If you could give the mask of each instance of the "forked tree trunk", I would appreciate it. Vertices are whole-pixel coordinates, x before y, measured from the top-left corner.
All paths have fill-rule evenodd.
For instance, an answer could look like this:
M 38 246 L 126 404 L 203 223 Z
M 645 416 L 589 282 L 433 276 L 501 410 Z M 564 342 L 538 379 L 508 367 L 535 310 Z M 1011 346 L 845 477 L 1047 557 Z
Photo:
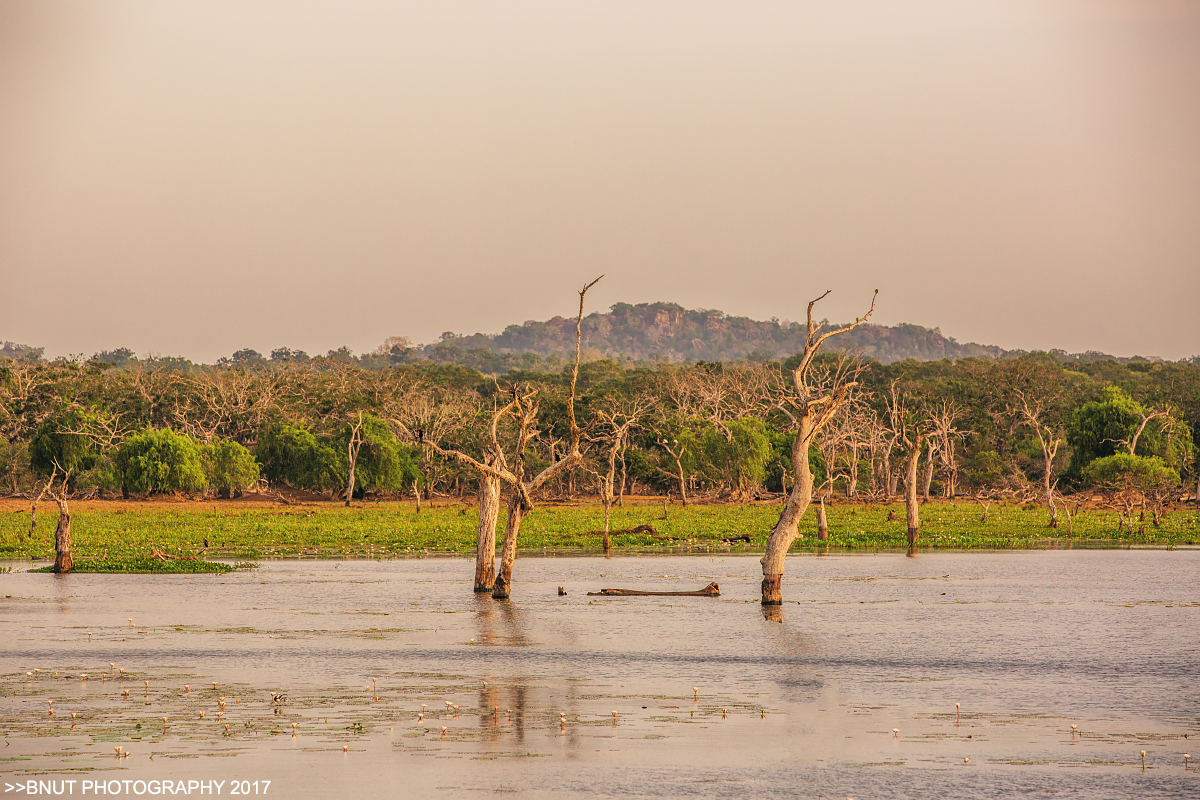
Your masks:
M 813 412 L 809 411 L 799 417 L 797 434 L 792 449 L 793 475 L 793 489 L 783 510 L 767 541 L 766 552 L 762 559 L 763 578 L 761 587 L 762 605 L 782 605 L 781 583 L 787 552 L 790 547 L 799 536 L 798 528 L 800 520 L 812 501 L 813 477 L 808 457 L 808 444 L 814 431 Z
M 910 445 L 906 461 L 905 499 L 906 503 L 907 541 L 911 546 L 919 541 L 919 508 L 917 500 L 917 490 L 918 470 L 923 434 L 918 431 L 914 436 L 913 441 Z
M 500 505 L 500 493 L 501 483 L 498 477 L 481 474 L 480 479 L 476 566 L 474 586 L 474 592 L 485 592 L 492 591 L 496 578 L 495 567 L 496 530 Z
M 826 512 L 826 507 L 824 501 L 824 496 L 819 501 L 816 512 L 818 527 L 818 541 L 828 541 L 828 524 Z
M 508 504 L 508 516 L 505 533 L 500 567 L 494 583 L 492 597 L 496 599 L 509 599 L 511 588 L 512 574 L 517 552 L 517 543 L 521 524 L 523 517 L 527 511 L 518 492 L 514 490 L 513 495 Z
M 927 461 L 923 489 L 923 501 L 928 504 L 930 497 L 930 492 L 934 469 L 935 464 L 934 459 L 934 446 L 931 438 L 928 446 Z
M 71 550 L 72 545 L 71 538 L 71 518 L 65 496 L 54 496 L 59 507 L 59 518 L 55 533 L 55 546 L 56 556 L 53 573 L 67 573 L 73 569 L 73 558 Z M 66 490 L 64 481 L 64 495 Z

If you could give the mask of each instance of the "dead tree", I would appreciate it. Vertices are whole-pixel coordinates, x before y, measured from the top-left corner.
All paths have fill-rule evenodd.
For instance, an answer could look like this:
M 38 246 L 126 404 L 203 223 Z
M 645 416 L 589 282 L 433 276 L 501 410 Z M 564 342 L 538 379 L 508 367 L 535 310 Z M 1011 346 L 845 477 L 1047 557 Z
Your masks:
M 602 445 L 606 471 L 599 475 L 600 491 L 604 512 L 603 547 L 605 553 L 609 553 L 610 545 L 611 511 L 615 498 L 615 481 L 618 459 L 623 459 L 623 454 L 628 444 L 628 438 L 632 430 L 638 426 L 649 405 L 649 399 L 642 396 L 634 398 L 620 408 L 600 410 L 597 415 L 602 431 L 594 440 Z
M 930 492 L 935 466 L 935 457 L 938 453 L 940 448 L 937 439 L 933 436 L 929 436 L 926 441 L 926 447 L 927 451 L 926 456 L 927 460 L 925 472 L 925 476 L 923 480 L 923 503 L 928 503 L 930 498 Z
M 361 433 L 363 422 L 362 413 L 359 411 L 357 422 L 351 426 L 351 434 L 348 444 L 348 483 L 345 500 L 345 506 L 350 507 L 355 485 L 356 462 L 363 442 Z
M 73 562 L 71 532 L 71 518 L 67 502 L 68 486 L 71 471 L 66 471 L 59 488 L 55 489 L 53 480 L 59 466 L 55 463 L 51 478 L 43 489 L 43 493 L 48 495 L 57 503 L 59 510 L 59 517 L 54 536 L 54 541 L 56 557 L 52 572 L 59 574 L 64 574 L 73 570 Z
M 676 439 L 659 438 L 658 445 L 671 456 L 676 466 L 676 471 L 673 473 L 656 466 L 659 472 L 678 481 L 682 506 L 686 508 L 687 504 L 687 478 L 683 464 L 683 460 L 685 453 L 685 444 Z
M 1020 413 L 1026 425 L 1033 430 L 1041 448 L 1043 458 L 1042 495 L 1051 513 L 1050 528 L 1058 528 L 1058 514 L 1052 482 L 1053 462 L 1063 441 L 1044 420 L 1045 411 L 1040 400 L 1031 404 L 1023 392 L 1018 392 L 1021 403 Z
M 906 425 L 901 437 L 906 447 L 905 472 L 905 494 L 907 533 L 907 541 L 910 546 L 917 544 L 919 540 L 919 507 L 917 499 L 918 464 L 925 435 L 923 427 L 916 425 Z
M 526 460 L 527 451 L 540 434 L 537 427 L 540 408 L 536 389 L 525 389 L 515 383 L 510 389 L 510 400 L 506 406 L 493 415 L 491 438 L 494 446 L 489 458 L 476 459 L 461 451 L 442 448 L 438 443 L 427 443 L 436 452 L 472 468 L 482 475 L 489 475 L 509 487 L 508 512 L 500 563 L 492 588 L 493 599 L 508 599 L 511 593 L 512 573 L 517 554 L 517 543 L 523 518 L 533 507 L 533 496 L 556 476 L 577 466 L 582 460 L 580 445 L 585 429 L 578 425 L 574 407 L 580 360 L 584 303 L 586 292 L 601 279 L 597 278 L 579 291 L 580 302 L 576 328 L 576 349 L 567 405 L 569 440 L 562 455 L 536 475 L 529 475 Z M 506 417 L 514 420 L 517 428 L 511 464 L 498 444 L 497 427 L 501 419 Z M 481 534 L 485 515 L 481 512 Z M 484 546 L 482 534 L 479 548 Z
M 792 383 L 780 409 L 792 419 L 797 431 L 792 448 L 793 485 L 786 504 L 767 541 L 766 552 L 761 561 L 763 576 L 761 588 L 762 605 L 782 605 L 781 583 L 788 549 L 799 536 L 799 522 L 812 501 L 813 479 L 808 452 L 814 436 L 835 414 L 855 384 L 840 373 L 833 375 L 825 385 L 817 386 L 810 383 L 810 371 L 814 360 L 826 339 L 855 328 L 873 313 L 875 302 L 874 296 L 869 310 L 852 324 L 821 333 L 824 323 L 813 322 L 813 307 L 827 295 L 828 291 L 808 304 L 806 342 L 800 361 L 792 373 Z
M 884 398 L 888 416 L 888 425 L 882 430 L 881 445 L 886 497 L 889 501 L 896 494 L 899 471 L 891 468 L 891 455 L 899 443 L 901 435 L 903 400 L 899 391 L 899 379 L 894 379 L 891 383 L 889 389 L 889 396 Z

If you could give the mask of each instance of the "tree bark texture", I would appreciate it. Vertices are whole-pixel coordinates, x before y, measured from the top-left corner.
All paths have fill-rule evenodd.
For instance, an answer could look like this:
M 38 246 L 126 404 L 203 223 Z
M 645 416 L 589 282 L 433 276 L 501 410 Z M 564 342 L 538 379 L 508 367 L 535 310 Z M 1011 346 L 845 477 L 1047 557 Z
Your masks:
M 763 574 L 762 589 L 762 605 L 782 605 L 781 584 L 786 556 L 790 547 L 799 536 L 798 523 L 812 501 L 813 478 L 808 456 L 808 446 L 814 432 L 813 412 L 809 409 L 799 417 L 797 434 L 792 449 L 792 459 L 794 483 L 786 505 L 768 538 L 766 552 L 761 561 Z
M 816 511 L 818 527 L 818 541 L 828 541 L 828 524 L 825 504 L 823 497 L 819 502 Z
M 496 577 L 495 566 L 496 531 L 500 506 L 500 494 L 501 482 L 499 478 L 491 475 L 480 475 L 479 506 L 479 518 L 477 534 L 477 548 L 474 592 L 487 592 L 493 590 Z
M 905 495 L 906 507 L 907 535 L 908 545 L 916 544 L 919 540 L 919 507 L 917 499 L 917 488 L 919 460 L 923 441 L 923 434 L 920 430 L 914 434 L 913 439 L 909 446 L 906 461 Z
M 527 510 L 524 505 L 519 493 L 514 491 L 513 497 L 508 504 L 508 516 L 505 533 L 500 567 L 494 583 L 492 597 L 496 599 L 509 599 L 512 582 L 512 574 L 517 552 L 517 544 L 521 522 Z
M 53 571 L 60 574 L 70 572 L 73 568 L 73 563 L 71 535 L 71 518 L 65 497 L 55 497 L 58 503 L 60 515 L 55 532 L 55 545 L 56 557 Z M 66 492 L 64 480 L 64 494 Z

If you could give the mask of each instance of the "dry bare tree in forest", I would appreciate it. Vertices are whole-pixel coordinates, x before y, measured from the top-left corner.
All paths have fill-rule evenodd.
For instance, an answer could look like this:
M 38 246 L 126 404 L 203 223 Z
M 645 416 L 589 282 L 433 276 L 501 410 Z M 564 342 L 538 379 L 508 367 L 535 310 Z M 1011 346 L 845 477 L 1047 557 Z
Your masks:
M 955 425 L 964 416 L 961 407 L 953 401 L 944 400 L 939 403 L 931 405 L 928 409 L 929 434 L 928 439 L 931 443 L 928 454 L 930 461 L 927 467 L 924 495 L 925 501 L 929 500 L 929 487 L 935 466 L 933 462 L 936 454 L 941 463 L 945 484 L 943 495 L 947 497 L 954 497 L 957 491 L 957 478 L 958 470 L 955 452 L 955 441 L 962 438 L 962 434 Z
M 851 324 L 821 333 L 824 323 L 814 323 L 813 312 L 815 304 L 828 295 L 828 291 L 808 304 L 806 341 L 799 362 L 793 371 L 791 385 L 787 387 L 779 407 L 793 422 L 796 432 L 791 454 L 793 483 L 787 502 L 768 538 L 765 554 L 761 561 L 763 576 L 761 591 L 763 606 L 782 605 L 781 585 L 787 551 L 799 536 L 799 521 L 812 501 L 813 479 L 808 452 L 814 436 L 835 414 L 855 384 L 840 372 L 831 375 L 826 383 L 819 385 L 812 382 L 810 374 L 814 360 L 826 340 L 856 327 L 869 318 L 875 307 L 874 295 L 867 313 Z
M 919 461 L 924 440 L 926 434 L 923 423 L 915 423 L 905 420 L 901 425 L 900 439 L 905 444 L 905 501 L 906 507 L 907 541 L 911 547 L 919 542 L 919 506 L 917 500 L 917 486 Z
M 1045 421 L 1046 413 L 1040 398 L 1031 403 L 1023 391 L 1018 391 L 1017 395 L 1021 403 L 1020 409 L 1013 409 L 1019 412 L 1026 425 L 1032 429 L 1039 443 L 1043 458 L 1042 493 L 1044 500 L 1051 512 L 1050 528 L 1058 528 L 1058 513 L 1052 481 L 1053 463 L 1059 449 L 1064 440 L 1056 435 L 1055 430 Z
M 857 497 L 860 465 L 863 453 L 871 454 L 873 445 L 872 429 L 877 427 L 874 415 L 864 402 L 860 392 L 854 392 L 843 405 L 841 411 L 825 430 L 821 438 L 831 440 L 830 449 L 834 454 L 836 469 L 831 465 L 830 473 L 840 472 L 845 482 L 846 497 Z
M 687 508 L 687 478 L 683 464 L 686 448 L 685 444 L 674 438 L 670 439 L 663 437 L 656 442 L 663 450 L 671 456 L 677 470 L 673 473 L 656 465 L 657 470 L 668 477 L 678 481 L 681 503 L 683 507 Z
M 363 421 L 362 412 L 359 412 L 356 422 L 351 425 L 351 434 L 348 441 L 348 481 L 345 499 L 345 506 L 350 507 L 354 490 L 357 459 L 363 443 L 362 432 Z
M 567 408 L 569 438 L 562 455 L 536 474 L 529 474 L 526 458 L 528 449 L 540 433 L 537 427 L 540 408 L 536 389 L 524 389 L 518 383 L 511 386 L 509 403 L 492 416 L 490 452 L 481 460 L 455 449 L 446 449 L 434 443 L 425 443 L 434 451 L 496 479 L 509 487 L 508 513 L 499 569 L 495 573 L 492 595 L 494 599 L 508 599 L 511 593 L 512 573 L 517 553 L 517 543 L 523 518 L 533 507 L 533 496 L 558 474 L 577 466 L 582 460 L 580 445 L 585 430 L 577 424 L 575 405 L 580 359 L 583 314 L 586 292 L 601 279 L 597 278 L 579 290 L 579 309 L 577 318 L 575 358 L 571 375 Z M 499 443 L 497 431 L 500 420 L 506 417 L 513 419 L 517 428 L 512 458 L 508 459 Z
M 618 401 L 614 407 L 598 410 L 596 414 L 599 431 L 592 439 L 601 445 L 605 471 L 599 474 L 600 493 L 604 511 L 603 547 L 606 554 L 610 548 L 611 511 L 615 498 L 615 480 L 618 459 L 622 457 L 628 445 L 630 432 L 637 427 L 651 405 L 651 399 L 644 395 L 637 395 L 626 400 Z

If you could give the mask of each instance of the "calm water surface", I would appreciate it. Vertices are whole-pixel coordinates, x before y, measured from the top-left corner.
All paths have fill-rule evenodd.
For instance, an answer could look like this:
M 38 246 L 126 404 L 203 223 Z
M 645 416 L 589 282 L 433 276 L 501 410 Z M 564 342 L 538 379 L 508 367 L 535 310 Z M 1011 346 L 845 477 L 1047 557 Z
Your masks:
M 499 603 L 469 592 L 474 562 L 458 558 L 376 562 L 285 561 L 226 576 L 49 576 L 18 571 L 0 576 L 0 659 L 3 780 L 222 780 L 271 781 L 268 797 L 474 796 L 499 790 L 528 796 L 799 797 L 1200 797 L 1200 550 L 1082 551 L 793 556 L 788 563 L 782 621 L 766 620 L 757 601 L 760 570 L 756 557 L 525 558 L 518 562 L 514 600 Z M 691 591 L 715 579 L 721 598 L 588 598 L 586 591 L 609 587 Z

